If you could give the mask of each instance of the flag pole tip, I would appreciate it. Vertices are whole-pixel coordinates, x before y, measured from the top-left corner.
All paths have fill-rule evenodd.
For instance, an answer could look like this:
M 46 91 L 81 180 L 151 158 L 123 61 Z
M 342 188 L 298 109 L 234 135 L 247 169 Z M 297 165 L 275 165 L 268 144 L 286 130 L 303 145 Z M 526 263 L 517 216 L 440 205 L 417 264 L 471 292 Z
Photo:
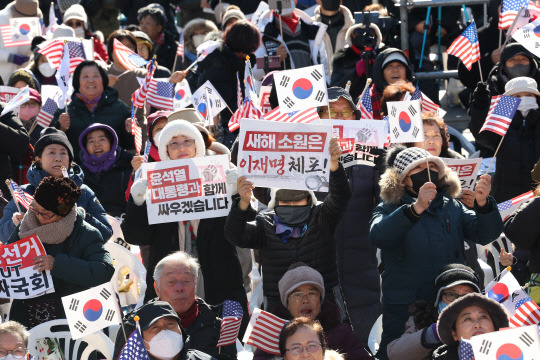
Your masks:
M 138 322 L 140 319 L 140 317 L 136 315 L 135 317 L 134 315 L 134 321 Z
M 246 60 L 250 60 L 250 56 L 248 55 L 246 55 Z
M 5 182 L 6 185 L 10 185 L 10 180 L 8 179 L 6 179 Z
M 368 78 L 366 82 L 367 84 L 371 84 L 372 83 L 372 79 L 370 78 Z
M 509 265 L 506 269 L 508 269 L 506 270 L 510 272 L 512 269 L 511 265 L 510 267 Z

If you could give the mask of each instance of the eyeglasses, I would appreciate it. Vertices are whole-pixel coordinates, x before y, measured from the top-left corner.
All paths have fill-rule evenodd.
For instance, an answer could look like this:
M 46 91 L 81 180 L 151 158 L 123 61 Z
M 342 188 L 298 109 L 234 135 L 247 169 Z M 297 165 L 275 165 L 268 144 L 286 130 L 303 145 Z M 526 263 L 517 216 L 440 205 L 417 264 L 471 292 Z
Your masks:
M 13 356 L 13 357 L 17 359 L 21 359 L 25 357 L 27 353 L 27 349 L 22 347 L 17 347 L 16 349 L 10 350 L 0 348 L 0 359 L 4 359 L 10 352 Z
M 34 101 L 30 101 L 20 105 L 20 108 L 24 108 L 29 107 L 34 108 L 40 105 L 38 104 L 40 103 L 38 103 Z
M 336 109 L 330 108 L 330 114 L 332 118 L 335 118 L 339 115 L 337 114 L 341 114 L 343 118 L 346 118 L 354 116 L 354 114 L 353 110 L 344 109 L 339 112 Z M 326 110 L 321 110 L 320 113 L 325 114 L 329 114 L 328 109 L 324 109 Z
M 38 210 L 31 205 L 30 204 L 29 208 L 34 214 L 41 217 L 46 220 L 49 220 L 53 218 L 56 214 L 52 213 L 51 214 L 42 212 Z
M 321 343 L 311 343 L 306 346 L 298 345 L 297 345 L 289 349 L 286 349 L 286 351 L 289 351 L 292 355 L 296 356 L 300 356 L 301 355 L 306 351 L 310 353 L 314 353 L 318 351 L 321 347 Z
M 452 302 L 459 298 L 464 296 L 468 294 L 469 293 L 463 294 L 461 294 L 461 295 L 454 292 L 446 292 L 441 295 L 449 302 Z
M 181 146 L 186 147 L 190 147 L 195 145 L 195 140 L 193 139 L 186 139 L 184 140 L 179 142 L 175 141 L 168 144 L 168 148 L 172 150 L 176 150 L 180 148 Z
M 442 140 L 442 136 L 439 134 L 438 134 L 431 136 L 425 135 L 425 140 L 441 141 Z
M 303 298 L 307 296 L 309 300 L 313 300 L 311 301 L 318 299 L 320 296 L 320 292 L 316 291 L 311 291 L 307 293 L 304 293 L 300 291 L 290 294 L 290 296 L 293 300 L 297 302 L 301 302 L 303 299 Z
M 74 28 L 82 27 L 85 24 L 81 21 L 67 21 L 66 24 L 68 26 Z

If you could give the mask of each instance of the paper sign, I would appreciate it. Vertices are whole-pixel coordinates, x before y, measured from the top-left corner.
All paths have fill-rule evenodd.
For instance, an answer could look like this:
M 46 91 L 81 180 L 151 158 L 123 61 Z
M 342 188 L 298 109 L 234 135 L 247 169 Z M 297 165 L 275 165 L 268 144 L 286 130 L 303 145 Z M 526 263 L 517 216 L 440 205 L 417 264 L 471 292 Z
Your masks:
M 13 87 L 9 86 L 0 86 L 0 101 L 6 103 L 7 103 L 11 100 L 19 93 L 20 89 L 18 88 Z
M 266 187 L 273 187 L 303 190 L 328 191 L 330 158 L 328 149 L 333 130 L 330 126 L 295 123 L 286 123 L 246 119 L 242 119 L 242 125 L 240 132 L 238 163 L 239 176 L 245 176 L 257 186 Z
M 54 292 L 54 287 L 49 269 L 42 272 L 34 270 L 33 258 L 47 254 L 42 244 L 37 235 L 33 235 L 28 237 L 7 245 L 0 245 L 0 298 L 23 299 L 27 299 L 43 295 L 48 290 L 48 292 Z
M 474 191 L 476 181 L 480 168 L 482 160 L 481 158 L 467 159 L 463 159 L 441 158 L 446 165 L 457 173 L 461 183 L 462 190 L 467 190 Z
M 228 155 L 217 155 L 215 156 L 148 163 L 143 163 L 143 178 L 147 179 L 149 184 L 146 195 L 147 208 L 149 224 L 163 223 L 179 221 L 227 216 L 230 210 L 231 198 L 231 187 L 227 184 L 225 171 L 229 168 Z
M 261 86 L 260 91 L 260 97 L 259 95 L 260 101 L 259 106 L 262 113 L 264 115 L 271 111 L 272 111 L 272 109 L 270 103 L 269 98 L 271 90 L 271 86 Z

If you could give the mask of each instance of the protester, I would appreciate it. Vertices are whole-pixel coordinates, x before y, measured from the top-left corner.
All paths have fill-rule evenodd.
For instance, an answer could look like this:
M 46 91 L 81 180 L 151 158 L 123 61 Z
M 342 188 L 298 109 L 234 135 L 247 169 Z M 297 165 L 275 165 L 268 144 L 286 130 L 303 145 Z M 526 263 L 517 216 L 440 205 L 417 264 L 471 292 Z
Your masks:
M 328 106 L 321 106 L 318 110 L 319 116 L 323 119 L 346 120 L 359 120 L 361 113 L 356 107 L 350 95 L 343 88 L 337 87 L 330 87 L 328 90 L 328 95 L 330 107 L 330 112 Z
M 459 339 L 470 340 L 472 336 L 498 331 L 509 326 L 509 316 L 504 307 L 496 301 L 480 294 L 472 293 L 458 299 L 444 309 L 440 315 L 437 325 L 437 331 L 442 342 L 445 344 L 434 351 L 432 359 L 437 360 L 459 360 L 458 351 Z
M 388 107 L 387 103 L 394 101 L 403 101 L 406 95 L 412 96 L 415 90 L 415 88 L 410 81 L 403 80 L 399 80 L 394 83 L 386 86 L 382 94 L 381 101 L 381 111 L 380 109 L 381 116 L 388 116 Z
M 109 281 L 114 272 L 114 268 L 109 254 L 103 246 L 103 239 L 99 231 L 84 220 L 85 216 L 85 209 L 78 209 L 76 203 L 83 193 L 72 179 L 62 177 L 48 176 L 41 181 L 34 194 L 34 199 L 28 211 L 5 243 L 9 244 L 32 235 L 37 235 L 43 244 L 47 255 L 39 256 L 33 259 L 34 269 L 39 271 L 50 270 L 56 292 L 30 299 L 20 300 L 13 300 L 10 312 L 10 319 L 17 321 L 30 328 L 50 320 L 65 318 L 65 314 L 61 302 L 61 297 L 69 295 L 100 285 Z
M 69 7 L 65 12 L 63 16 L 63 23 L 68 26 L 74 29 L 76 38 L 91 40 L 94 52 L 94 56 L 99 56 L 94 60 L 100 60 L 106 63 L 108 60 L 108 56 L 106 47 L 96 34 L 91 33 L 89 30 L 88 17 L 82 5 L 74 4 Z
M 429 152 L 433 156 L 437 156 L 445 158 L 463 159 L 463 156 L 457 152 L 451 149 L 449 144 L 450 138 L 449 134 L 447 132 L 447 126 L 441 118 L 435 112 L 422 112 L 422 118 L 424 133 L 424 142 L 407 143 L 407 147 L 415 147 L 422 148 Z
M 103 241 L 107 241 L 112 236 L 112 228 L 106 217 L 105 211 L 91 189 L 83 184 L 84 175 L 80 167 L 73 162 L 73 151 L 71 145 L 64 133 L 53 128 L 45 128 L 41 137 L 35 144 L 35 159 L 26 176 L 29 183 L 20 187 L 28 194 L 33 195 L 41 181 L 46 177 L 52 176 L 59 177 L 63 177 L 62 166 L 68 174 L 70 179 L 74 181 L 80 188 L 82 192 L 82 196 L 78 199 L 78 205 L 85 209 L 84 220 L 100 231 Z M 0 221 L 0 236 L 3 243 L 15 229 L 23 217 L 24 213 L 19 212 L 14 200 L 11 200 L 4 210 L 4 215 Z
M 442 345 L 437 332 L 437 320 L 441 311 L 458 298 L 474 292 L 481 293 L 479 279 L 471 268 L 460 264 L 450 264 L 441 268 L 439 275 L 435 280 L 435 284 L 434 301 L 419 300 L 412 303 L 409 309 L 410 316 L 405 325 L 405 331 L 401 337 L 391 342 L 388 346 L 388 358 L 391 360 L 427 360 L 431 359 L 431 353 L 438 347 Z
M 181 69 L 184 69 L 191 65 L 197 58 L 197 47 L 203 43 L 206 36 L 210 32 L 219 30 L 217 27 L 212 21 L 200 18 L 195 18 L 186 23 L 184 29 L 184 60 Z
M 118 99 L 118 91 L 108 86 L 108 78 L 104 69 L 93 60 L 85 60 L 78 65 L 73 74 L 73 86 L 74 92 L 71 100 L 66 109 L 58 109 L 50 125 L 64 131 L 76 154 L 80 151 L 78 140 L 81 133 L 90 125 L 98 120 L 114 129 L 119 138 L 119 145 L 128 150 L 134 149 L 133 136 L 125 130 L 125 120 L 131 117 L 131 113 L 127 105 Z
M 234 5 L 229 5 L 225 11 L 221 20 L 221 30 L 225 32 L 226 31 L 238 21 L 241 20 L 247 20 L 244 14 L 238 6 Z
M 318 321 L 324 329 L 326 337 L 327 348 L 344 354 L 344 359 L 372 359 L 371 355 L 366 351 L 358 337 L 353 333 L 351 326 L 340 321 L 340 312 L 338 306 L 334 303 L 325 299 L 325 291 L 323 279 L 320 273 L 303 263 L 291 264 L 289 269 L 278 283 L 280 292 L 281 304 L 276 305 L 270 312 L 281 318 L 292 319 L 303 317 Z M 254 360 L 275 359 L 272 355 L 257 348 Z
M 79 138 L 79 143 L 81 150 L 79 157 L 81 163 L 81 167 L 85 175 L 84 179 L 84 183 L 90 187 L 101 201 L 106 212 L 110 215 L 120 217 L 124 212 L 127 203 L 124 196 L 131 174 L 131 162 L 134 155 L 121 148 L 118 144 L 118 138 L 114 130 L 109 126 L 103 124 L 95 123 L 82 132 Z
M 355 22 L 352 14 L 348 8 L 342 5 L 340 0 L 316 0 L 317 5 L 314 10 L 314 14 L 311 18 L 315 21 L 327 25 L 326 33 L 327 33 L 331 42 L 331 47 L 327 48 L 328 54 L 328 58 L 331 59 L 333 55 L 344 48 L 347 43 L 346 40 L 346 34 L 349 28 L 355 24 Z
M 174 56 L 169 56 L 176 53 L 177 45 L 175 37 L 176 35 L 169 30 L 166 26 L 167 20 L 164 7 L 156 3 L 154 3 L 138 9 L 137 18 L 141 31 L 147 34 L 154 44 L 154 53 L 157 57 L 157 62 L 169 70 L 173 70 Z
M 254 185 L 244 177 L 238 178 L 238 192 L 241 198 L 234 201 L 225 224 L 225 236 L 228 241 L 239 247 L 258 249 L 263 278 L 263 291 L 266 298 L 266 308 L 270 309 L 280 301 L 278 282 L 291 264 L 300 261 L 320 272 L 324 279 L 328 300 L 334 299 L 334 288 L 338 285 L 335 242 L 333 236 L 336 226 L 341 219 L 351 195 L 344 169 L 338 162 L 342 150 L 334 137 L 329 144 L 330 164 L 329 193 L 322 204 L 318 204 L 313 191 L 279 189 L 272 189 L 270 202 L 267 207 L 270 211 L 257 214 L 254 221 L 249 221 L 255 212 L 250 203 Z
M 32 145 L 35 145 L 40 136 L 40 132 L 44 129 L 42 126 L 36 123 L 36 118 L 39 113 L 41 109 L 42 103 L 40 94 L 37 90 L 33 89 L 29 89 L 29 100 L 20 106 L 19 111 L 19 117 L 24 127 L 29 134 Z
M 171 254 L 162 259 L 156 266 L 153 273 L 154 287 L 159 300 L 168 302 L 179 316 L 182 327 L 190 338 L 189 348 L 205 352 L 216 358 L 226 360 L 236 359 L 236 348 L 234 344 L 223 346 L 219 350 L 216 346 L 220 336 L 221 320 L 218 315 L 220 306 L 212 306 L 200 297 L 196 296 L 196 290 L 199 282 L 204 280 L 198 277 L 202 273 L 204 278 L 205 269 L 201 267 L 195 258 L 184 252 L 179 251 Z M 221 271 L 226 272 L 228 264 L 219 264 Z M 244 311 L 244 322 L 246 321 L 248 312 Z M 210 280 L 208 276 L 204 279 L 205 285 Z
M 134 31 L 131 33 L 135 36 L 137 45 L 137 54 L 149 62 L 153 56 L 153 44 L 147 34 L 141 31 Z M 171 71 L 165 67 L 160 65 L 156 61 L 157 65 L 154 74 L 154 78 L 158 79 L 163 78 L 169 78 L 171 75 Z
M 279 349 L 284 360 L 290 360 L 308 357 L 314 360 L 341 360 L 345 359 L 342 355 L 335 351 L 328 349 L 322 326 L 316 321 L 301 317 L 293 320 L 286 325 L 282 330 L 279 337 Z
M 23 325 L 15 321 L 10 320 L 0 324 L 0 358 L 9 359 L 9 354 L 11 354 L 12 358 L 21 359 L 28 356 L 28 346 L 29 332 Z
M 18 88 L 23 88 L 27 86 L 38 91 L 41 91 L 41 85 L 31 70 L 26 69 L 17 69 L 11 74 L 7 83 L 7 86 L 10 86 Z
M 27 68 L 32 72 L 39 84 L 44 85 L 57 85 L 57 81 L 55 75 L 57 70 L 51 65 L 46 57 L 37 52 L 38 48 L 36 47 L 33 52 L 34 56 L 32 61 Z
M 432 156 L 424 149 L 395 147 L 387 155 L 387 168 L 380 181 L 382 201 L 374 211 L 370 229 L 370 238 L 373 244 L 381 249 L 381 258 L 385 268 L 382 275 L 383 303 L 383 331 L 381 343 L 377 357 L 381 359 L 387 359 L 386 346 L 401 335 L 408 317 L 408 308 L 415 300 L 428 300 L 433 292 L 434 281 L 441 266 L 452 263 L 464 263 L 464 237 L 476 243 L 487 244 L 499 237 L 502 230 L 502 221 L 494 199 L 489 196 L 491 188 L 491 177 L 486 174 L 481 176 L 475 188 L 475 204 L 473 210 L 468 210 L 454 198 L 460 193 L 461 186 L 457 175 L 443 163 L 440 158 Z M 441 232 L 441 218 L 446 225 Z

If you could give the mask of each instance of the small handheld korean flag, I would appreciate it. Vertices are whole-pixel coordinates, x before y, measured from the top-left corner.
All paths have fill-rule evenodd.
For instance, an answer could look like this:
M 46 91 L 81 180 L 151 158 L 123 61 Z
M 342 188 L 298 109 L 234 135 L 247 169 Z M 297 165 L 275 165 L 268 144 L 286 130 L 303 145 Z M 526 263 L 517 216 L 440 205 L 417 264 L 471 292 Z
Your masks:
M 275 81 L 280 110 L 285 113 L 302 110 L 315 107 L 328 105 L 328 100 L 325 73 L 323 65 L 317 65 L 294 70 L 281 71 L 275 75 Z
M 15 109 L 17 109 L 23 104 L 29 100 L 29 87 L 27 84 L 27 86 L 20 90 L 18 94 L 14 97 L 5 105 L 3 110 L 0 115 L 3 115 Z
M 173 109 L 174 111 L 182 109 L 187 107 L 191 105 L 191 100 L 192 94 L 189 85 L 185 79 L 183 81 L 176 84 L 175 86 L 173 102 Z
M 419 100 L 413 100 L 409 101 L 389 102 L 387 104 L 389 112 L 390 138 L 392 143 L 424 142 L 424 137 L 423 124 L 421 114 L 421 109 Z
M 510 360 L 519 359 L 537 359 L 540 352 L 540 343 L 537 325 L 533 325 L 506 330 L 492 332 L 471 337 L 470 342 L 473 348 L 475 360 L 501 360 L 506 359 Z
M 71 334 L 73 339 L 78 339 L 112 325 L 116 325 L 121 322 L 121 318 L 113 289 L 110 283 L 106 283 L 69 296 L 62 297 L 62 301 L 68 322 Z
M 215 116 L 228 106 L 227 105 L 222 97 L 215 88 L 210 81 L 207 81 L 192 94 L 191 100 L 195 108 L 204 119 L 206 119 L 208 115 L 208 111 L 206 97 L 206 93 L 208 95 L 210 106 L 211 115 Z
M 515 40 L 528 50 L 533 54 L 540 57 L 540 19 L 536 19 L 536 20 L 524 26 L 515 32 L 512 36 Z

